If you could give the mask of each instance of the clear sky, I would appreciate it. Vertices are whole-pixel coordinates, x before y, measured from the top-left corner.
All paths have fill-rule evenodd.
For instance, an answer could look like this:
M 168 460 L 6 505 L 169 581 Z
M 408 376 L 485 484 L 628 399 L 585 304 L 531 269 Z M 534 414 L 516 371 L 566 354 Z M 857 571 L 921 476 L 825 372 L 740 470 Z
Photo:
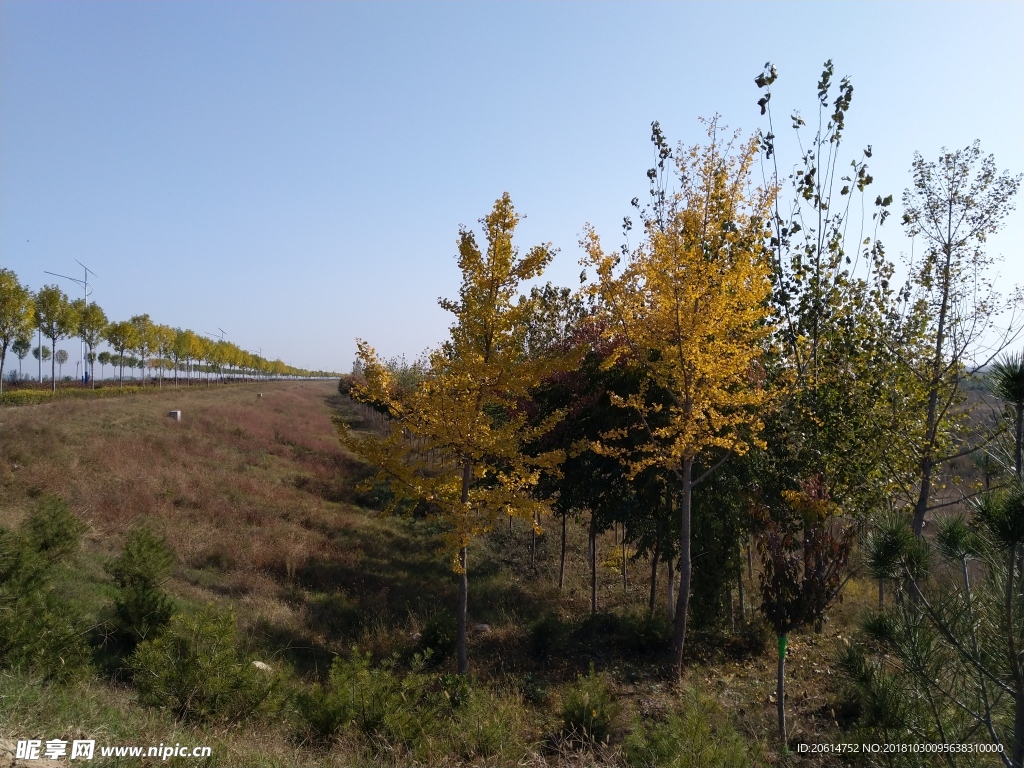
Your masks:
M 915 149 L 928 158 L 978 139 L 1003 169 L 1024 172 L 1024 2 L 547 3 L 154 2 L 4 0 L 0 2 L 0 259 L 35 290 L 50 280 L 43 270 L 78 276 L 77 258 L 98 273 L 94 297 L 115 321 L 146 311 L 157 322 L 213 333 L 220 327 L 239 345 L 301 367 L 349 370 L 357 335 L 387 354 L 416 353 L 443 339 L 449 320 L 435 299 L 457 294 L 456 240 L 459 224 L 473 225 L 505 190 L 528 219 L 521 225 L 521 247 L 548 240 L 561 250 L 547 277 L 570 287 L 578 283 L 579 233 L 588 220 L 614 245 L 631 197 L 645 195 L 651 120 L 659 120 L 672 141 L 700 141 L 699 117 L 719 113 L 728 125 L 750 132 L 761 125 L 754 78 L 768 59 L 779 67 L 773 105 L 783 119 L 794 107 L 811 113 L 823 60 L 833 58 L 837 78 L 849 74 L 855 87 L 847 134 L 849 155 L 871 143 L 876 192 L 900 197 Z M 1024 283 L 1024 199 L 990 249 L 1003 255 L 1004 284 Z M 883 235 L 893 256 L 905 247 L 896 215 Z

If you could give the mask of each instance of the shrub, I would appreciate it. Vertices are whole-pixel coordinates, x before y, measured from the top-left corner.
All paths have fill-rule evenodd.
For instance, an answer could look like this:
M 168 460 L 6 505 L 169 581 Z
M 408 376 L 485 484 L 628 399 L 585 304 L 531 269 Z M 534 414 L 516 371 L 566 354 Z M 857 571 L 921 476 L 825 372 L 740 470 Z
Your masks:
M 620 651 L 631 656 L 646 654 L 657 654 L 665 652 L 670 646 L 672 627 L 667 615 L 661 611 L 652 615 L 646 610 L 641 613 L 630 613 L 621 618 L 615 638 L 616 644 Z
M 568 633 L 568 628 L 558 615 L 553 613 L 544 613 L 533 625 L 530 630 L 530 642 L 533 653 L 537 658 L 547 658 L 553 650 L 561 646 Z
M 115 597 L 111 633 L 119 647 L 125 655 L 131 654 L 139 643 L 153 636 L 169 623 L 174 607 L 173 602 L 161 587 L 169 576 L 174 560 L 174 555 L 164 540 L 158 538 L 145 528 L 138 528 L 131 532 L 120 555 L 107 566 L 117 586 L 117 593 Z
M 63 502 L 55 498 L 44 498 L 37 509 L 30 514 L 16 531 L 0 529 L 0 664 L 33 671 L 47 677 L 64 677 L 86 667 L 88 652 L 84 636 L 85 621 L 62 595 L 59 588 L 60 576 L 70 558 L 77 550 L 84 527 Z
M 424 651 L 430 650 L 432 659 L 439 662 L 448 658 L 455 652 L 457 644 L 457 627 L 454 617 L 446 613 L 438 612 L 429 617 L 421 633 L 420 644 Z
M 596 674 L 592 663 L 588 676 L 578 676 L 575 684 L 568 692 L 564 699 L 561 713 L 564 733 L 571 739 L 580 739 L 593 742 L 607 741 L 619 712 L 619 707 L 609 689 L 604 676 Z
M 691 688 L 662 721 L 636 720 L 623 745 L 624 762 L 633 768 L 703 768 L 710 765 L 719 768 L 741 768 L 749 764 L 746 747 L 717 703 L 701 695 L 697 688 Z
M 159 393 L 157 388 L 134 386 L 128 386 L 121 388 L 112 386 L 94 389 L 88 388 L 62 388 L 55 391 L 36 389 L 6 391 L 0 394 L 0 406 L 15 406 L 39 404 L 55 400 L 72 398 L 83 399 L 92 399 L 114 397 L 132 394 L 147 393 Z
M 521 736 L 524 716 L 519 697 L 503 697 L 490 692 L 471 688 L 464 675 L 424 673 L 427 657 L 415 655 L 410 670 L 403 675 L 396 668 L 397 656 L 373 667 L 370 655 L 354 649 L 352 657 L 335 659 L 326 685 L 315 685 L 295 698 L 300 735 L 321 746 L 326 746 L 346 734 L 356 737 L 372 754 L 411 754 L 431 764 L 439 754 L 457 753 L 465 760 L 522 754 L 524 746 Z
M 548 687 L 540 677 L 531 672 L 526 674 L 521 681 L 519 688 L 524 699 L 530 703 L 536 705 L 543 705 L 547 703 L 550 697 L 550 691 Z
M 154 639 L 144 641 L 138 646 L 129 663 L 141 702 L 152 706 L 168 708 L 180 719 L 234 721 L 250 715 L 268 706 L 282 682 L 281 674 L 270 675 L 257 667 L 238 647 L 234 616 L 209 606 L 194 613 L 175 613 L 164 632 Z
M 365 739 L 372 751 L 377 752 L 398 746 L 410 750 L 415 749 L 426 733 L 434 729 L 439 708 L 437 695 L 431 696 L 432 678 L 421 671 L 427 658 L 419 655 L 414 657 L 412 670 L 403 677 L 396 674 L 394 657 L 375 667 L 371 666 L 370 654 L 355 650 L 349 659 L 336 658 L 332 666 L 327 687 L 314 686 L 312 690 L 296 697 L 301 731 L 318 743 L 328 742 L 337 737 L 344 726 L 349 725 Z

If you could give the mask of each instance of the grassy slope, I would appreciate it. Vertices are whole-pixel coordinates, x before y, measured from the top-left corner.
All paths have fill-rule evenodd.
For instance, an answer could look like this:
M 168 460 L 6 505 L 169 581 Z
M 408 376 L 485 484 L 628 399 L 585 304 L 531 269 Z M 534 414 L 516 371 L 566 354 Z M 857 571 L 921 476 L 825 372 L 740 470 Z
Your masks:
M 413 651 L 418 633 L 432 614 L 452 612 L 456 585 L 428 523 L 382 518 L 356 505 L 353 484 L 363 470 L 338 444 L 331 416 L 338 413 L 359 427 L 357 416 L 327 382 L 197 388 L 109 400 L 59 402 L 0 411 L 0 525 L 14 526 L 42 492 L 60 495 L 89 526 L 79 577 L 70 588 L 81 601 L 101 605 L 107 589 L 101 560 L 117 551 L 128 528 L 141 519 L 168 538 L 179 560 L 169 589 L 183 605 L 212 602 L 233 607 L 249 640 L 269 662 L 285 660 L 307 679 L 324 673 L 332 657 L 356 644 L 380 656 Z M 471 552 L 470 621 L 490 624 L 491 632 L 473 634 L 470 653 L 474 675 L 487 684 L 518 687 L 527 674 L 557 695 L 532 710 L 534 739 L 553 727 L 558 688 L 593 663 L 614 675 L 618 692 L 628 711 L 645 713 L 660 708 L 671 691 L 659 658 L 609 641 L 622 619 L 583 624 L 589 607 L 583 526 L 569 523 L 570 557 L 566 590 L 557 592 L 558 537 L 555 527 L 539 541 L 537 567 L 530 568 L 528 525 L 516 520 L 512 531 L 504 524 Z M 48 738 L 75 733 L 105 734 L 107 741 L 212 743 L 226 764 L 309 764 L 311 756 L 289 741 L 287 724 L 243 726 L 229 732 L 194 730 L 133 702 L 131 691 L 93 679 L 68 688 L 46 688 L 28 679 L 0 674 L 0 717 L 5 737 L 34 733 Z M 791 732 L 814 742 L 844 740 L 834 723 L 836 701 L 828 654 L 860 606 L 872 601 L 871 586 L 855 584 L 824 635 L 795 635 L 788 670 Z M 763 656 L 736 655 L 694 641 L 692 678 L 724 705 L 754 748 L 770 760 L 774 718 L 774 647 Z M 630 585 L 626 590 L 612 565 L 601 568 L 600 605 L 619 614 L 646 606 L 648 565 L 630 565 Z M 527 626 L 545 611 L 561 615 L 569 633 L 550 656 L 539 660 L 531 649 Z M 602 559 L 614 564 L 617 550 L 610 534 L 601 543 Z M 165 417 L 172 407 L 184 410 L 181 424 Z

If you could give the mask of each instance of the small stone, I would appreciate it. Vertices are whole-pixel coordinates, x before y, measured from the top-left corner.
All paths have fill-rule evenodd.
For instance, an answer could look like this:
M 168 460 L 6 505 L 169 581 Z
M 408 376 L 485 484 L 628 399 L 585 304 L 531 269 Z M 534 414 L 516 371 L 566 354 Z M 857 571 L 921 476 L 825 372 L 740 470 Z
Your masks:
M 269 665 L 264 662 L 255 659 L 252 663 L 253 666 L 260 670 L 264 672 L 271 673 L 273 672 L 273 668 Z
M 474 630 L 476 633 L 483 634 L 490 633 L 491 629 L 490 625 L 486 624 L 479 624 L 474 626 Z

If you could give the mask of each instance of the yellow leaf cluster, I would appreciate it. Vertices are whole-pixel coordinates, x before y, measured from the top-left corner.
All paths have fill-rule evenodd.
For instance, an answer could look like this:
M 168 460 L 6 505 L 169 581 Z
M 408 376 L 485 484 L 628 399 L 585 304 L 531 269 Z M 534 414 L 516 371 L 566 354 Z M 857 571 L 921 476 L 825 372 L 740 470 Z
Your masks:
M 644 368 L 647 378 L 670 396 L 668 405 L 651 404 L 647 388 L 615 402 L 620 406 L 634 409 L 644 418 L 651 440 L 631 453 L 629 460 L 633 473 L 655 464 L 676 468 L 711 447 L 742 453 L 755 443 L 762 426 L 758 413 L 765 400 L 760 359 L 770 332 L 767 303 L 771 289 L 769 259 L 764 247 L 765 226 L 773 191 L 752 187 L 749 174 L 757 151 L 756 142 L 721 141 L 715 121 L 709 122 L 709 144 L 690 148 L 676 157 L 680 186 L 657 216 L 648 216 L 644 242 L 623 257 L 605 251 L 595 230 L 588 226 L 581 243 L 587 255 L 581 263 L 596 270 L 597 278 L 591 289 L 606 311 L 606 336 L 617 343 L 609 365 L 622 361 Z M 615 455 L 624 433 L 609 433 L 598 450 Z
M 448 341 L 430 353 L 420 380 L 413 389 L 398 389 L 391 372 L 368 343 L 358 340 L 358 356 L 364 371 L 365 383 L 355 389 L 355 398 L 384 407 L 391 417 L 385 434 L 357 434 L 346 429 L 342 434 L 348 446 L 378 468 L 377 480 L 386 480 L 395 497 L 394 504 L 417 503 L 446 523 L 446 540 L 456 571 L 462 570 L 457 554 L 473 537 L 491 528 L 497 518 L 512 515 L 532 520 L 544 505 L 529 495 L 542 470 L 553 470 L 562 460 L 561 451 L 525 456 L 522 447 L 537 438 L 561 416 L 557 413 L 541 424 L 532 423 L 522 406 L 529 390 L 548 374 L 571 361 L 555 358 L 533 359 L 525 353 L 529 303 L 516 301 L 521 283 L 539 275 L 554 255 L 549 245 L 536 246 L 521 258 L 511 239 L 520 219 L 506 193 L 482 221 L 488 246 L 481 250 L 472 231 L 460 229 L 458 262 L 463 275 L 459 301 L 439 300 L 440 305 L 455 315 Z

